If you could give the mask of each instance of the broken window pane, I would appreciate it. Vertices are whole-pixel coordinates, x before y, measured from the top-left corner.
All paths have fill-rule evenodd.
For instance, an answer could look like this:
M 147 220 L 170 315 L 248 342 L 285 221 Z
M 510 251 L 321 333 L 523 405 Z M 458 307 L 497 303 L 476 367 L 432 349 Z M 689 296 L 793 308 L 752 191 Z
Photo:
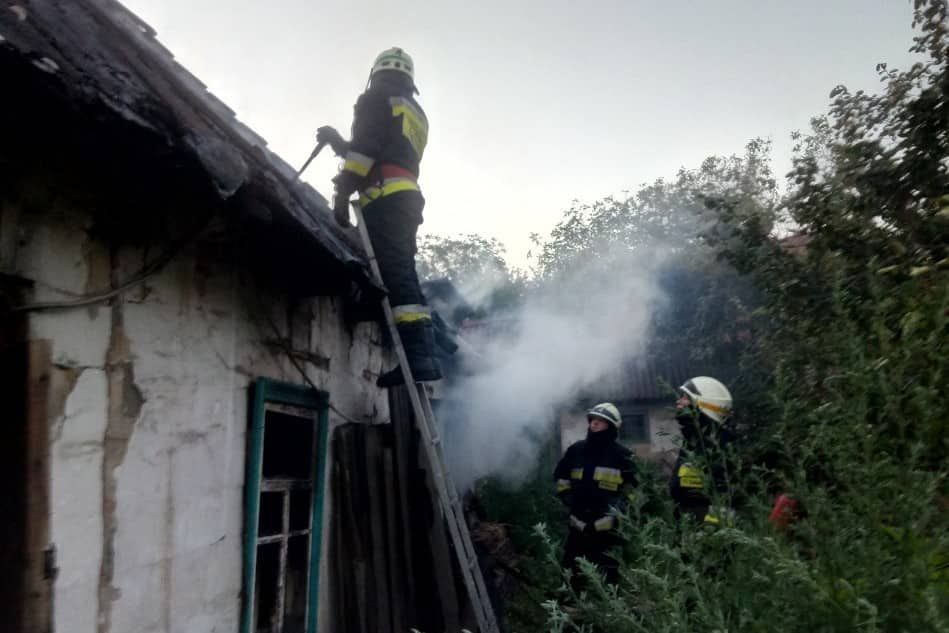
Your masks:
M 262 477 L 267 478 L 280 478 L 311 479 L 313 471 L 312 463 L 313 451 L 313 437 L 314 422 L 312 418 L 305 418 L 271 410 L 267 410 L 265 419 Z
M 310 507 L 312 492 L 308 489 L 293 490 L 290 494 L 290 531 L 307 530 L 310 526 Z
M 283 529 L 283 493 L 279 492 L 262 492 L 260 496 L 259 516 L 258 525 L 258 537 L 270 536 L 281 533 Z
M 276 605 L 277 605 L 280 547 L 279 543 L 259 545 L 257 549 L 255 606 L 256 620 L 256 626 L 255 630 L 259 633 L 280 633 L 276 627 L 277 621 Z
M 289 542 L 285 588 L 285 600 L 284 633 L 305 633 L 305 627 L 307 596 L 308 558 L 309 536 L 303 535 L 290 538 Z

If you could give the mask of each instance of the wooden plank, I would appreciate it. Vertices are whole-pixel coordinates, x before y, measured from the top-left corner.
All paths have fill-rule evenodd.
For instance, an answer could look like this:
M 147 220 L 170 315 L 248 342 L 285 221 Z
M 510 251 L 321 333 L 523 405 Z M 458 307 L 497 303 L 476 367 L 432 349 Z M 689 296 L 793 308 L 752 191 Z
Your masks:
M 397 442 L 399 458 L 403 461 L 399 466 L 403 487 L 401 494 L 407 514 L 403 519 L 407 527 L 406 535 L 411 553 L 411 579 L 410 587 L 413 594 L 411 626 L 423 631 L 452 631 L 445 616 L 445 609 L 453 610 L 451 598 L 446 601 L 443 593 L 454 591 L 453 582 L 446 588 L 442 587 L 445 574 L 439 571 L 447 562 L 450 576 L 450 561 L 446 557 L 444 532 L 441 513 L 436 504 L 427 470 L 427 461 L 419 446 L 420 436 L 416 429 L 411 404 L 404 387 L 389 389 L 390 416 Z M 436 526 L 443 531 L 442 548 L 437 548 L 433 536 Z
M 456 588 L 453 562 L 453 554 L 449 541 L 443 513 L 435 493 L 435 484 L 431 467 L 424 450 L 418 449 L 422 439 L 420 435 L 415 433 L 416 426 L 410 400 L 405 386 L 399 389 L 401 398 L 405 403 L 405 424 L 412 424 L 413 450 L 416 456 L 417 476 L 423 478 L 425 495 L 415 499 L 416 504 L 425 506 L 424 513 L 420 507 L 417 511 L 420 516 L 434 517 L 428 526 L 418 526 L 418 529 L 427 529 L 429 547 L 432 558 L 432 571 L 435 586 L 438 592 L 443 621 L 443 628 L 447 631 L 459 631 L 461 627 L 459 596 Z
M 408 603 L 407 598 L 404 558 L 407 552 L 399 545 L 404 528 L 399 519 L 398 506 L 403 505 L 398 495 L 395 480 L 393 451 L 388 447 L 382 454 L 382 466 L 384 498 L 386 524 L 387 548 L 389 553 L 388 562 L 391 614 L 391 629 L 396 632 L 409 630 L 408 623 L 405 618 L 405 610 Z
M 365 610 L 364 600 L 366 595 L 363 555 L 355 505 L 358 493 L 355 489 L 354 472 L 356 468 L 354 447 L 355 441 L 355 426 L 345 424 L 334 431 L 334 457 L 337 468 L 337 484 L 336 499 L 340 526 L 338 530 L 341 544 L 337 557 L 339 564 L 338 584 L 342 589 L 341 603 L 337 613 L 337 623 L 348 633 L 369 633 L 368 616 Z
M 435 579 L 439 592 L 440 602 L 446 631 L 461 631 L 461 618 L 458 591 L 456 590 L 454 569 L 452 563 L 452 554 L 447 536 L 443 518 L 437 512 L 435 518 L 430 527 L 429 534 L 434 564 Z
M 372 632 L 370 607 L 372 594 L 369 575 L 369 555 L 366 535 L 367 531 L 364 519 L 366 515 L 364 504 L 366 497 L 365 487 L 362 483 L 361 477 L 365 470 L 365 448 L 364 435 L 365 429 L 354 424 L 346 424 L 349 440 L 346 455 L 349 476 L 345 494 L 349 495 L 350 501 L 346 529 L 350 532 L 353 567 L 354 601 L 356 609 L 357 624 L 359 633 L 368 633 Z
M 341 480 L 343 467 L 338 433 L 333 433 L 333 461 L 330 472 L 330 488 L 334 505 L 330 513 L 330 566 L 333 571 L 331 583 L 331 594 L 333 598 L 333 606 L 331 614 L 334 629 L 340 633 L 352 633 L 353 629 L 349 627 L 349 619 L 347 614 L 352 612 L 352 607 L 349 603 L 350 590 L 349 585 L 349 551 L 346 546 L 346 539 L 343 532 L 343 517 L 345 513 L 343 509 L 347 502 L 344 494 Z
M 363 517 L 369 524 L 372 581 L 375 600 L 373 611 L 374 626 L 372 630 L 381 633 L 391 633 L 391 607 L 387 557 L 385 512 L 382 497 L 385 491 L 381 466 L 382 452 L 379 429 L 372 427 L 366 427 L 366 466 L 365 473 L 368 484 L 367 489 L 369 512 Z
M 365 428 L 359 425 L 348 425 L 353 437 L 348 458 L 351 465 L 350 476 L 350 487 L 348 491 L 352 498 L 352 515 L 349 528 L 353 536 L 354 567 L 356 602 L 359 615 L 360 633 L 372 633 L 374 629 L 374 620 L 373 599 L 368 531 L 365 519 L 367 515 L 366 501 L 368 493 L 364 478 L 366 469 L 365 456 Z
M 46 551 L 50 545 L 50 480 L 48 403 L 51 366 L 51 343 L 47 340 L 34 340 L 27 343 L 27 435 L 26 440 L 27 478 L 26 524 L 29 528 L 26 535 L 25 585 L 26 589 L 24 617 L 24 633 L 47 633 L 52 630 L 52 601 L 55 570 L 47 570 Z
M 392 479 L 395 491 L 391 498 L 400 500 L 397 506 L 398 522 L 404 565 L 401 571 L 403 590 L 404 621 L 405 625 L 401 630 L 417 625 L 416 604 L 417 597 L 415 573 L 415 557 L 413 556 L 412 537 L 414 527 L 413 518 L 418 518 L 412 511 L 412 487 L 409 473 L 414 471 L 416 462 L 412 451 L 415 435 L 415 431 L 412 416 L 405 413 L 409 411 L 407 400 L 400 397 L 403 392 L 399 389 L 389 389 L 390 416 L 392 432 L 393 460 L 395 473 Z

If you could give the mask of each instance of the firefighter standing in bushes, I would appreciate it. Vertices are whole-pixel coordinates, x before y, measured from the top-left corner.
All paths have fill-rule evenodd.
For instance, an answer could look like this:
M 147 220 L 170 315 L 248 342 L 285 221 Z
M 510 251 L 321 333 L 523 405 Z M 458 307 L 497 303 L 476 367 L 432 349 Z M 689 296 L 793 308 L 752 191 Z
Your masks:
M 568 536 L 562 566 L 573 571 L 573 580 L 579 579 L 578 558 L 583 557 L 600 568 L 609 583 L 615 584 L 618 579 L 618 564 L 609 554 L 610 550 L 619 545 L 621 540 L 617 533 L 616 513 L 623 511 L 636 483 L 636 471 L 632 453 L 616 441 L 622 420 L 618 410 L 612 403 L 601 403 L 587 411 L 588 431 L 586 439 L 575 443 L 568 448 L 554 471 L 558 496 L 570 511 Z
M 335 178 L 334 216 L 340 225 L 349 226 L 349 197 L 357 191 L 370 238 L 390 300 L 394 317 L 414 379 L 418 381 L 432 381 L 441 378 L 441 368 L 434 354 L 434 333 L 431 313 L 420 288 L 415 266 L 416 240 L 425 202 L 418 184 L 420 164 L 428 138 L 428 120 L 416 100 L 415 69 L 412 59 L 399 47 L 381 52 L 373 64 L 367 89 L 356 101 L 351 139 L 348 143 L 333 127 L 325 126 L 318 130 L 317 141 L 331 146 L 337 155 L 344 157 L 342 169 Z M 397 367 L 379 377 L 378 384 L 387 387 L 403 383 L 401 369 Z
M 676 403 L 675 416 L 681 430 L 683 439 L 670 482 L 670 493 L 675 504 L 676 518 L 690 518 L 707 526 L 718 526 L 733 520 L 734 513 L 729 504 L 721 503 L 714 504 L 709 495 L 719 497 L 718 501 L 727 500 L 728 489 L 727 474 L 727 447 L 734 439 L 725 425 L 732 412 L 733 401 L 730 392 L 719 380 L 700 375 L 687 381 L 679 388 L 680 396 Z

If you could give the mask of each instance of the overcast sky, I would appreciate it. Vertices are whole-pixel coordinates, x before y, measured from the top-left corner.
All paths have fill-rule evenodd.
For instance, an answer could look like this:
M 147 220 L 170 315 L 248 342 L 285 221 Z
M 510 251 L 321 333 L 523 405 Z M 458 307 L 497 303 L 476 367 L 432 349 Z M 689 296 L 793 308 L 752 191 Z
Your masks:
M 415 58 L 420 98 L 431 126 L 420 182 L 427 200 L 422 231 L 449 235 L 472 232 L 498 238 L 508 246 L 509 259 L 523 266 L 530 232 L 547 233 L 573 199 L 592 201 L 699 163 L 706 155 L 737 153 L 752 136 L 773 138 L 778 172 L 787 172 L 791 130 L 806 128 L 809 118 L 826 110 L 829 91 L 838 83 L 871 90 L 878 84 L 874 68 L 881 60 L 899 68 L 909 65 L 911 0 L 720 0 L 667 2 L 658 0 L 519 1 L 363 0 L 346 3 L 306 0 L 125 0 L 125 4 L 158 31 L 159 39 L 248 125 L 268 140 L 271 148 L 293 165 L 300 165 L 312 148 L 316 127 L 329 123 L 348 135 L 353 103 L 364 87 L 371 62 L 381 49 L 400 45 Z M 305 178 L 328 197 L 336 164 L 327 151 Z

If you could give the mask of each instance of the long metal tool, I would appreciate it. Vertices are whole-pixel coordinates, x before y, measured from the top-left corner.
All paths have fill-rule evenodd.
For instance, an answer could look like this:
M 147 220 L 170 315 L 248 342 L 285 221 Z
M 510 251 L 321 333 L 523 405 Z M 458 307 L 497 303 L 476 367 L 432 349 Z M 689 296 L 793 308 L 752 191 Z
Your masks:
M 396 325 L 388 298 L 384 296 L 382 303 L 386 320 L 406 386 L 413 384 L 415 388 L 406 387 L 420 433 L 443 514 L 449 530 L 462 575 L 481 633 L 499 633 L 497 621 L 487 591 L 465 518 L 460 498 L 450 477 L 441 441 L 430 401 L 423 385 L 414 381 Z M 362 211 L 357 202 L 352 204 L 372 272 L 378 284 L 383 287 L 380 271 L 364 220 Z
M 302 174 L 310 164 L 320 153 L 326 145 L 325 141 L 317 144 L 306 161 L 296 174 L 296 180 L 299 180 Z

